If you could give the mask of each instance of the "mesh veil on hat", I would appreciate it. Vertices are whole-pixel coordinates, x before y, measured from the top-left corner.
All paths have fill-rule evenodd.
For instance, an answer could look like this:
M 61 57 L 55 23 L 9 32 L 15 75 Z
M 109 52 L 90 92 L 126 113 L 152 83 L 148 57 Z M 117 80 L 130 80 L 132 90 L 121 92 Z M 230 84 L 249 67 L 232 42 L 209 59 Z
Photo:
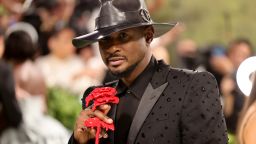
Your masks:
M 98 16 L 95 20 L 95 30 L 91 33 L 74 38 L 73 41 L 72 41 L 75 47 L 80 48 L 84 47 L 101 39 L 111 34 L 111 33 L 120 31 L 126 29 L 136 27 L 151 25 L 154 27 L 155 32 L 154 37 L 157 37 L 167 32 L 177 24 L 178 23 L 157 23 L 153 22 L 146 7 L 144 0 L 100 0 L 101 4 L 100 11 Z

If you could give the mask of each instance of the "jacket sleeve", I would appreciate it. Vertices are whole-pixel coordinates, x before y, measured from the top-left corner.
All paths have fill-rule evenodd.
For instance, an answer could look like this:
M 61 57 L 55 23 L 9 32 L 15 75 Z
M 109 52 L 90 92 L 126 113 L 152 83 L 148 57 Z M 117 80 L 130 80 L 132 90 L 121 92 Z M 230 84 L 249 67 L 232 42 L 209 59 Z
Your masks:
M 74 134 L 73 132 L 68 142 L 68 144 L 80 144 L 78 143 L 77 142 L 74 138 Z
M 214 76 L 207 72 L 198 72 L 194 74 L 193 73 L 193 77 L 188 88 L 187 87 L 185 98 L 183 104 L 183 108 L 181 114 L 181 123 L 182 143 L 187 144 L 187 143 L 192 144 L 226 144 L 228 140 L 227 139 L 227 135 L 226 126 L 223 114 L 218 87 Z

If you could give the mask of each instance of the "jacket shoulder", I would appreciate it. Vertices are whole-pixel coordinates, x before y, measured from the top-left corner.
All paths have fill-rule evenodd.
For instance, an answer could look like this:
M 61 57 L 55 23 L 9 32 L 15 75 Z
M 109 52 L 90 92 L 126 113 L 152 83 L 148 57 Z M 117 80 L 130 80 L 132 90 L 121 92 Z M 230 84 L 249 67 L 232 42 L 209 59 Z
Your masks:
M 214 78 L 213 74 L 209 73 L 211 72 L 205 71 L 190 70 L 188 69 L 176 68 L 170 67 L 170 71 L 168 72 L 170 72 L 172 76 L 179 75 L 188 77 L 192 77 L 191 78 L 195 76 L 197 77 L 198 76 L 202 75 L 206 76 L 205 75 L 209 77 Z

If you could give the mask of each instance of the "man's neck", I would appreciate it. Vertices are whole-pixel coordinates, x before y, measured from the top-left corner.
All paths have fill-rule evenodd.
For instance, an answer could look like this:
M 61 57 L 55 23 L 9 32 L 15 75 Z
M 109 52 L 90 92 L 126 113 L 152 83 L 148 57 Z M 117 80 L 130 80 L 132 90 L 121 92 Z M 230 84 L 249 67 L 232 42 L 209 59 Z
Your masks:
M 152 56 L 152 54 L 150 53 L 145 56 L 145 57 L 136 67 L 128 76 L 121 78 L 121 79 L 126 86 L 130 86 L 133 82 L 145 69 L 149 63 Z

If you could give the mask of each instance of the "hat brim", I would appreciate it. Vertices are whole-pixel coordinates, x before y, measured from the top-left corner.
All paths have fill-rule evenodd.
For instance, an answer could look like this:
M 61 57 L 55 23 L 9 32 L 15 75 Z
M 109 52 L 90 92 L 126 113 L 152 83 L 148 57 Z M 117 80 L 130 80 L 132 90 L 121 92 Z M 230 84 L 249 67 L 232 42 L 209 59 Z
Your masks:
M 130 28 L 138 27 L 143 26 L 152 25 L 154 29 L 155 32 L 154 35 L 155 38 L 158 37 L 171 30 L 178 23 L 138 23 L 140 24 L 136 24 L 128 26 L 118 26 L 106 28 L 98 30 L 96 30 L 88 34 L 76 37 L 72 40 L 73 45 L 77 48 L 82 48 L 87 46 L 95 42 L 96 42 L 105 37 L 108 36 L 113 33 L 116 32 Z

